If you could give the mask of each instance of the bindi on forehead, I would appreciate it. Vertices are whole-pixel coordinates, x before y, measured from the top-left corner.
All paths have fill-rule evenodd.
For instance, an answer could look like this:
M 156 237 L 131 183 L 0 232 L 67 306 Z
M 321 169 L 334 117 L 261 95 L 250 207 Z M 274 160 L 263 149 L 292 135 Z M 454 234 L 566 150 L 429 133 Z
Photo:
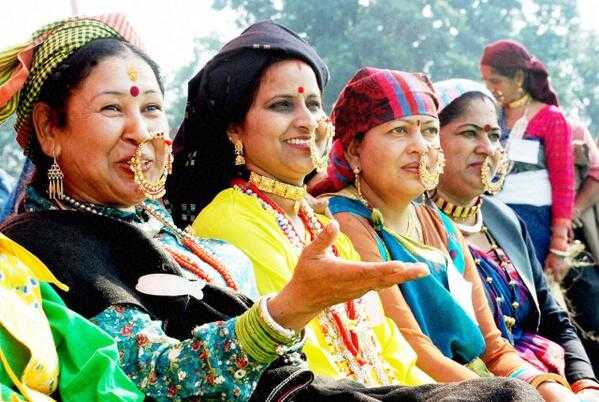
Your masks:
M 131 81 L 136 82 L 138 77 L 138 73 L 136 68 L 134 67 L 129 67 L 127 71 L 128 76 Z M 136 85 L 131 85 L 129 93 L 130 91 L 131 96 L 136 97 L 139 95 L 140 91 L 138 86 Z

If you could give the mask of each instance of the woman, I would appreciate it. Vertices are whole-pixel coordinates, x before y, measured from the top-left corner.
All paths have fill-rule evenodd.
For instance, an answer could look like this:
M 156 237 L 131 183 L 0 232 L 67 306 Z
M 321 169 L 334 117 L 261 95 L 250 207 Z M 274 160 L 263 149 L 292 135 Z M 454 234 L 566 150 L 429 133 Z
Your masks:
M 499 190 L 491 178 L 498 153 L 502 152 L 500 133 L 495 104 L 491 94 L 481 84 L 467 80 L 448 80 L 434 84 L 440 100 L 441 145 L 447 160 L 445 170 L 432 197 L 436 204 L 452 218 L 460 229 L 473 255 L 497 325 L 503 335 L 516 349 L 523 358 L 542 371 L 564 374 L 573 389 L 581 396 L 599 398 L 599 387 L 586 353 L 566 313 L 555 301 L 544 277 L 542 268 L 536 259 L 529 235 L 522 222 L 505 204 L 495 198 L 482 196 L 484 191 Z M 472 205 L 481 207 L 466 216 L 457 212 L 471 209 Z
M 155 199 L 163 194 L 169 163 L 166 117 L 163 110 L 163 88 L 156 65 L 137 46 L 131 27 L 118 15 L 95 17 L 80 17 L 51 24 L 38 32 L 27 46 L 4 53 L 1 94 L 2 116 L 6 117 L 16 110 L 17 141 L 27 152 L 37 168 L 18 215 L 3 225 L 3 232 L 35 253 L 71 291 L 60 293 L 67 304 L 116 339 L 122 369 L 147 397 L 156 400 L 286 400 L 302 388 L 306 398 L 318 399 L 317 386 L 309 385 L 314 375 L 306 370 L 298 352 L 303 345 L 302 326 L 327 305 L 336 303 L 388 282 L 382 275 L 401 280 L 415 274 L 396 265 L 362 267 L 371 273 L 371 280 L 333 294 L 320 295 L 319 301 L 295 300 L 293 294 L 306 294 L 306 278 L 334 263 L 345 279 L 357 283 L 349 271 L 357 267 L 334 262 L 322 252 L 336 228 L 331 226 L 300 258 L 296 275 L 291 279 L 289 289 L 252 304 L 249 298 L 256 298 L 255 283 L 247 258 L 235 248 L 221 241 L 196 238 L 176 228 L 166 210 Z M 331 276 L 323 284 L 342 280 Z
M 115 342 L 97 327 L 76 313 L 68 309 L 50 285 L 54 285 L 66 291 L 67 287 L 56 279 L 52 274 L 35 256 L 0 233 L 0 292 L 2 296 L 0 321 L 0 401 L 33 400 L 54 401 L 53 397 L 63 401 L 101 400 L 106 401 L 143 401 L 143 395 L 119 367 L 118 352 Z M 78 357 L 73 360 L 70 355 Z
M 573 213 L 574 238 L 582 242 L 588 252 L 578 267 L 572 267 L 562 280 L 561 285 L 568 304 L 568 309 L 577 325 L 581 339 L 589 356 L 595 372 L 599 370 L 599 313 L 599 247 L 599 148 L 588 130 L 583 123 L 575 119 L 570 119 L 570 124 L 572 128 L 574 149 L 576 157 L 575 167 L 577 190 Z
M 564 260 L 568 253 L 568 245 L 574 201 L 574 182 L 572 140 L 571 130 L 558 105 L 558 100 L 548 81 L 548 73 L 543 63 L 530 54 L 521 44 L 508 40 L 500 40 L 486 46 L 480 64 L 480 71 L 487 86 L 501 105 L 503 110 L 501 125 L 503 138 L 508 156 L 513 165 L 502 190 L 496 196 L 515 210 L 528 226 L 537 257 L 546 270 L 559 278 L 559 272 L 564 268 Z
M 226 240 L 241 248 L 252 260 L 260 294 L 286 289 L 307 302 L 318 303 L 323 294 L 334 294 L 353 284 L 339 279 L 334 287 L 326 282 L 334 272 L 335 264 L 313 273 L 303 293 L 299 293 L 291 278 L 301 269 L 301 255 L 318 241 L 319 233 L 328 231 L 327 220 L 314 214 L 305 202 L 304 177 L 320 163 L 325 152 L 329 126 L 321 108 L 321 92 L 328 78 L 327 68 L 315 51 L 294 33 L 271 22 L 254 24 L 223 48 L 190 83 L 186 118 L 175 140 L 176 153 L 173 179 L 170 183 L 169 203 L 184 223 L 212 197 L 217 196 L 196 218 L 193 227 L 196 233 Z M 330 307 L 307 325 L 305 351 L 310 367 L 315 373 L 342 380 L 330 394 L 340 400 L 402 400 L 400 393 L 410 392 L 415 400 L 439 400 L 445 395 L 457 395 L 457 389 L 433 384 L 412 389 L 389 384 L 418 384 L 432 381 L 415 366 L 415 355 L 382 313 L 379 301 L 374 293 L 355 292 L 354 297 L 345 303 Z M 323 253 L 343 257 L 334 259 L 341 265 L 358 258 L 346 238 L 339 236 L 334 242 L 332 237 Z M 477 386 L 460 392 L 484 392 L 479 398 L 488 399 L 486 392 L 495 385 L 479 382 Z M 385 387 L 346 389 L 347 380 L 354 380 L 367 385 L 389 385 Z M 369 273 L 359 270 L 355 273 L 368 281 Z
M 437 99 L 430 83 L 425 76 L 389 70 L 366 67 L 359 70 L 343 89 L 336 102 L 332 114 L 336 130 L 327 179 L 316 186 L 314 193 L 334 193 L 329 200 L 329 208 L 364 260 L 369 261 L 393 260 L 426 263 L 432 275 L 412 282 L 395 286 L 380 292 L 387 315 L 393 319 L 419 356 L 419 366 L 438 381 L 455 381 L 489 375 L 487 369 L 496 375 L 517 377 L 536 385 L 546 400 L 570 400 L 564 386 L 542 381 L 549 380 L 519 358 L 513 349 L 502 339 L 493 322 L 478 275 L 461 237 L 448 217 L 425 204 L 417 206 L 414 200 L 436 186 L 443 164 L 443 155 L 439 145 L 439 124 L 437 116 Z M 557 375 L 550 380 L 564 380 Z

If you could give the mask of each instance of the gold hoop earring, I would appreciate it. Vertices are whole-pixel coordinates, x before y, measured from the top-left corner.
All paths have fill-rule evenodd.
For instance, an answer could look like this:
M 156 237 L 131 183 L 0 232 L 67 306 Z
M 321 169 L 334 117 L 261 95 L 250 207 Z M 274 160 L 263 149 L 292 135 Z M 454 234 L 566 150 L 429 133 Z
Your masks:
M 309 144 L 310 150 L 310 156 L 315 169 L 319 173 L 326 171 L 328 166 L 328 156 L 334 135 L 334 127 L 330 119 L 325 117 L 319 120 L 318 124 Z M 316 144 L 316 139 L 318 131 L 324 131 L 325 145 L 322 156 L 318 156 L 318 150 Z
M 166 192 L 165 187 L 167 176 L 172 170 L 172 155 L 170 149 L 170 140 L 166 140 L 164 133 L 160 132 L 153 135 L 139 144 L 134 155 L 129 162 L 129 166 L 134 175 L 134 180 L 146 198 L 155 199 L 161 198 Z M 162 171 L 156 181 L 150 181 L 144 176 L 143 167 L 144 162 L 143 153 L 144 146 L 148 143 L 160 139 L 164 139 L 165 148 L 164 161 Z
M 504 151 L 500 151 L 499 155 L 497 159 L 495 173 L 492 174 L 493 157 L 489 154 L 485 159 L 481 167 L 481 182 L 485 192 L 492 194 L 498 193 L 502 188 L 508 172 L 509 164 Z
M 242 166 L 246 164 L 243 152 L 243 145 L 241 141 L 238 141 L 234 142 L 235 165 L 236 166 Z
M 48 187 L 47 191 L 49 199 L 59 201 L 64 198 L 64 192 L 63 183 L 64 175 L 61 169 L 56 160 L 56 155 L 53 155 L 53 162 L 48 170 L 47 174 L 48 178 Z
M 426 192 L 435 189 L 438 185 L 440 176 L 443 172 L 445 164 L 445 160 L 443 152 L 440 148 L 436 148 L 438 152 L 436 161 L 434 165 L 429 169 L 428 165 L 429 161 L 428 151 L 421 154 L 419 163 L 418 172 L 420 181 Z

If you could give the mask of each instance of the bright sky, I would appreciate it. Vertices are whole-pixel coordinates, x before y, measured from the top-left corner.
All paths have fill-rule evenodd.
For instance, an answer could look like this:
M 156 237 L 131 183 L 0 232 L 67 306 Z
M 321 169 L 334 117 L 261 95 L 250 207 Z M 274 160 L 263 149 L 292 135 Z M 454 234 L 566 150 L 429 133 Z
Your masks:
M 171 73 L 191 60 L 193 56 L 193 39 L 215 32 L 226 41 L 241 31 L 234 23 L 235 14 L 231 11 L 216 12 L 211 8 L 212 0 L 19 0 L 10 2 L 10 7 L 4 7 L 0 16 L 0 50 L 28 38 L 30 34 L 44 24 L 71 15 L 73 1 L 77 4 L 79 14 L 93 15 L 110 12 L 125 13 L 145 42 L 151 56 L 158 62 L 167 78 Z M 584 26 L 599 30 L 598 0 L 578 0 Z
M 146 45 L 148 52 L 158 63 L 166 76 L 190 61 L 193 56 L 193 39 L 215 32 L 225 40 L 231 39 L 241 31 L 234 23 L 235 14 L 230 10 L 216 12 L 211 8 L 212 0 L 61 0 L 19 0 L 10 2 L 10 7 L 4 7 L 0 16 L 0 50 L 27 39 L 30 34 L 45 24 L 72 15 L 72 2 L 77 4 L 79 14 L 90 15 L 118 12 L 126 15 Z

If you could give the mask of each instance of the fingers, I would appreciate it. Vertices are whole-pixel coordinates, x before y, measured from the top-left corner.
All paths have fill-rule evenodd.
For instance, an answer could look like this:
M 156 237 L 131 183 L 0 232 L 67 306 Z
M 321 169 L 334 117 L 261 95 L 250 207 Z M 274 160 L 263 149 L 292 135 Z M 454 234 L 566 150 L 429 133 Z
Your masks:
M 424 277 L 430 274 L 429 270 L 426 264 L 422 263 L 408 263 L 396 261 L 390 261 L 392 262 L 376 263 L 364 263 L 369 265 L 361 268 L 363 273 L 362 275 L 368 278 L 371 285 L 378 289 L 401 283 L 406 282 Z
M 325 226 L 319 235 L 307 246 L 305 248 L 303 252 L 303 256 L 306 257 L 310 256 L 312 257 L 316 257 L 325 255 L 327 250 L 333 245 L 335 240 L 339 233 L 339 224 L 333 219 L 329 224 Z
M 426 264 L 420 263 L 408 263 L 395 261 L 387 262 L 352 262 L 344 261 L 339 263 L 334 273 L 332 271 L 330 277 L 338 283 L 343 283 L 343 286 L 357 290 L 362 290 L 366 291 L 374 289 L 379 289 L 421 278 L 430 274 Z

